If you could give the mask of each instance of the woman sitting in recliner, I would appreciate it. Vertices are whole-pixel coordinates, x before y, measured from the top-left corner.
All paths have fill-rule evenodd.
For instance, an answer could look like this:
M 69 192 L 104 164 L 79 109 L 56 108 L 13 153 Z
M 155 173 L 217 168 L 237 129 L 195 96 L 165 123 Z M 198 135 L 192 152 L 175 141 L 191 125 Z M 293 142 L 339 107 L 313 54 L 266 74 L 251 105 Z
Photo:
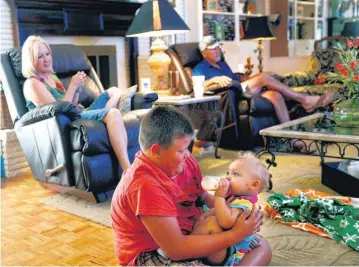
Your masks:
M 79 92 L 84 85 L 87 75 L 83 72 L 77 72 L 72 78 L 67 91 L 64 87 L 61 82 L 55 74 L 52 67 L 52 56 L 49 44 L 39 36 L 29 36 L 25 42 L 22 49 L 22 73 L 27 79 L 24 85 L 24 95 L 27 102 L 27 108 L 32 109 L 41 105 L 57 101 L 69 101 L 77 104 Z M 120 90 L 116 88 L 112 87 L 100 95 L 88 108 L 81 113 L 81 119 L 87 119 L 101 121 L 105 123 L 108 131 L 109 139 L 122 168 L 125 171 L 130 165 L 127 150 L 127 135 L 124 123 L 120 112 L 116 107 L 120 98 Z

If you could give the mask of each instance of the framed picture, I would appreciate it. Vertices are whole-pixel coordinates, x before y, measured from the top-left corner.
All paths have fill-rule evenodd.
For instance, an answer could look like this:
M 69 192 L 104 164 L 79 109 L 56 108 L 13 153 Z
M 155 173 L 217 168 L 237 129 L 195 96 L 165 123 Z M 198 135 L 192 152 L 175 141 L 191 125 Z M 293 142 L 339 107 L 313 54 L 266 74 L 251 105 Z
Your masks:
M 219 9 L 219 5 L 218 0 L 205 0 L 205 10 L 208 11 L 218 11 Z
M 297 16 L 302 16 L 300 17 L 304 16 L 304 7 L 302 6 L 297 6 Z
M 168 0 L 171 5 L 171 6 L 175 8 L 176 4 L 175 1 L 177 0 Z

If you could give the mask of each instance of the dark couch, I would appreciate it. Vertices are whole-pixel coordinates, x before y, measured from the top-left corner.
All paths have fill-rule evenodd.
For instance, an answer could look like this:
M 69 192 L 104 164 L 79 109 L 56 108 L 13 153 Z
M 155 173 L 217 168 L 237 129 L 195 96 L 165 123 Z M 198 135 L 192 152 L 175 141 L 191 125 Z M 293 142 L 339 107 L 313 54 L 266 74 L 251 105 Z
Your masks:
M 12 119 L 15 125 L 15 131 L 35 179 L 39 181 L 46 186 L 62 192 L 68 192 L 97 202 L 105 200 L 111 196 L 113 191 L 120 179 L 122 170 L 110 144 L 105 123 L 87 120 L 79 120 L 79 109 L 70 102 L 59 102 L 43 105 L 30 111 L 26 108 L 23 93 L 23 84 L 25 80 L 21 73 L 21 48 L 15 48 L 1 55 L 1 78 Z M 87 106 L 103 91 L 102 85 L 86 55 L 80 48 L 72 45 L 52 45 L 54 71 L 66 86 L 73 75 L 79 70 L 83 70 L 93 79 L 89 79 L 80 97 L 80 102 Z M 131 162 L 134 158 L 134 154 L 140 149 L 138 139 L 140 120 L 157 98 L 157 94 L 145 94 L 136 93 L 132 100 L 132 110 L 123 115 L 128 137 L 128 152 Z

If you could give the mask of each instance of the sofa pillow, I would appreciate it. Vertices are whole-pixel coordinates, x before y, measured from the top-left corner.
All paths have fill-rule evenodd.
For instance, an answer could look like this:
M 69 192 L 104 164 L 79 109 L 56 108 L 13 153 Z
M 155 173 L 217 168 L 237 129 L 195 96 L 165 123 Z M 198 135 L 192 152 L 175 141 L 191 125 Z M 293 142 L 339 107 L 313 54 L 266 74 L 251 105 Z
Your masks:
M 132 98 L 135 94 L 137 90 L 137 85 L 135 85 L 128 88 L 121 90 L 120 100 L 119 101 L 118 105 L 118 109 L 123 113 L 129 112 L 131 109 L 131 104 Z
M 315 51 L 314 51 L 313 55 L 311 58 L 310 63 L 309 61 L 308 71 L 313 72 L 316 74 L 324 74 L 327 72 L 335 72 L 335 66 L 339 61 L 338 51 L 331 49 L 319 49 Z

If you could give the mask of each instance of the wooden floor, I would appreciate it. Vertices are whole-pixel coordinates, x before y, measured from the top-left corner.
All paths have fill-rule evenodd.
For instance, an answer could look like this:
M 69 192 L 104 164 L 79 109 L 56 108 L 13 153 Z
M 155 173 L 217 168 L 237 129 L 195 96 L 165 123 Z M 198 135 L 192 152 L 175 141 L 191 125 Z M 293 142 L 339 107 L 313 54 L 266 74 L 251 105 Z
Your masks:
M 112 229 L 80 218 L 44 205 L 39 203 L 39 200 L 55 194 L 54 192 L 44 189 L 34 180 L 32 176 L 24 176 L 15 178 L 5 179 L 1 179 L 1 266 L 102 266 L 111 266 L 118 265 L 113 249 L 113 238 Z

